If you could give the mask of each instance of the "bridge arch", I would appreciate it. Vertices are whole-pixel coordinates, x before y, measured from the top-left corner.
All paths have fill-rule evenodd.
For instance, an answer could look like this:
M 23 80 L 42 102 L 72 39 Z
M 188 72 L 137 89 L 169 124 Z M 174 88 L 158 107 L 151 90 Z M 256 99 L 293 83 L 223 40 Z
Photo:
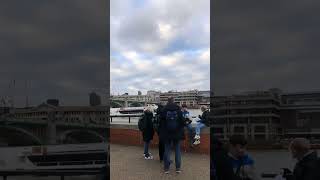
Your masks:
M 122 103 L 114 101 L 111 101 L 110 104 L 112 108 L 120 108 L 124 106 Z
M 65 143 L 93 143 L 104 142 L 106 141 L 105 138 L 98 133 L 94 131 L 90 130 L 86 130 L 77 129 L 73 130 L 68 130 L 60 134 L 60 142 Z
M 127 105 L 130 107 L 143 107 L 144 105 L 144 103 L 136 102 L 132 102 Z
M 1 139 L 5 141 L 1 143 L 6 143 L 10 146 L 22 146 L 35 145 L 39 145 L 43 144 L 42 140 L 31 132 L 22 128 L 12 126 L 4 125 L 0 125 L 0 135 Z

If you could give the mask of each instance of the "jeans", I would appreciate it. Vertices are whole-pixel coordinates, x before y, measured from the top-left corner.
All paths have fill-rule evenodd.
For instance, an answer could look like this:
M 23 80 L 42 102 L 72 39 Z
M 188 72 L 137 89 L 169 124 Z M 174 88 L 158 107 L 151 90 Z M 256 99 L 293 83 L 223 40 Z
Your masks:
M 171 146 L 173 142 L 175 153 L 175 161 L 176 169 L 180 169 L 181 167 L 181 154 L 180 145 L 180 141 L 167 141 L 165 144 L 164 162 L 164 168 L 165 170 L 169 170 L 170 166 L 170 156 Z
M 206 125 L 200 122 L 199 121 L 196 125 L 195 132 L 196 130 L 196 135 L 200 135 L 201 129 L 205 127 L 206 127 Z
M 188 132 L 190 144 L 194 143 L 193 142 L 193 128 L 191 124 L 190 122 L 190 124 L 186 125 Z
M 145 155 L 149 154 L 149 147 L 150 141 L 145 141 L 144 144 L 144 153 Z

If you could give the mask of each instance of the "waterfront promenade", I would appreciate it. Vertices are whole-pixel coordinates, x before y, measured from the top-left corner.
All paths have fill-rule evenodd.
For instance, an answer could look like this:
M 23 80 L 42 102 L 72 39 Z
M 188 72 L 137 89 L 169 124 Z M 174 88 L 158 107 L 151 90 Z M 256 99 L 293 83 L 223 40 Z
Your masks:
M 111 155 L 110 160 L 110 170 L 111 174 L 110 179 L 115 180 L 172 180 L 170 179 L 179 180 L 206 180 L 210 179 L 210 156 L 206 154 L 188 153 L 182 153 L 182 174 L 176 174 L 174 165 L 170 167 L 170 174 L 163 174 L 163 164 L 159 162 L 158 155 L 158 150 L 154 148 L 150 150 L 154 156 L 154 160 L 145 160 L 143 157 L 143 146 L 130 146 L 126 145 L 110 144 L 110 151 Z M 174 154 L 172 154 L 170 159 L 174 159 Z

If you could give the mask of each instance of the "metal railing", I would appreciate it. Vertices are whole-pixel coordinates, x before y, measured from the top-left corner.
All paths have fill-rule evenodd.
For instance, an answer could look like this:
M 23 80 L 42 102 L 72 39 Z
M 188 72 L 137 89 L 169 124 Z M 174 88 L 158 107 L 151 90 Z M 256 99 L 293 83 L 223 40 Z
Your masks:
M 128 118 L 128 121 L 129 125 L 131 122 L 131 118 L 135 118 L 140 117 L 143 115 L 141 114 L 135 114 L 133 115 L 110 115 L 109 119 L 110 117 L 110 122 L 113 122 L 113 118 Z
M 128 118 L 128 122 L 130 125 L 131 121 L 131 118 L 135 118 L 139 117 L 138 118 L 142 116 L 142 114 L 133 114 L 131 115 L 128 114 L 124 115 L 111 115 L 109 116 L 110 122 L 113 122 L 113 118 Z M 190 118 L 194 119 L 198 117 L 197 116 L 193 116 Z

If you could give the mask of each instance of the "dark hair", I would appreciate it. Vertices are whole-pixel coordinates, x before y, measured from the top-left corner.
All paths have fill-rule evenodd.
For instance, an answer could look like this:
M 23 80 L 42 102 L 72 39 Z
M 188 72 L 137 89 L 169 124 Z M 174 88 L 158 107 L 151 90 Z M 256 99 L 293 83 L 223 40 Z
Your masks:
M 186 104 L 182 104 L 181 108 L 182 107 L 183 108 L 187 108 L 187 105 Z
M 169 98 L 168 96 L 168 103 L 174 103 L 174 99 L 171 95 Z
M 243 136 L 239 135 L 232 135 L 229 139 L 229 143 L 232 145 L 239 145 L 237 144 L 242 145 L 247 145 L 247 141 Z

